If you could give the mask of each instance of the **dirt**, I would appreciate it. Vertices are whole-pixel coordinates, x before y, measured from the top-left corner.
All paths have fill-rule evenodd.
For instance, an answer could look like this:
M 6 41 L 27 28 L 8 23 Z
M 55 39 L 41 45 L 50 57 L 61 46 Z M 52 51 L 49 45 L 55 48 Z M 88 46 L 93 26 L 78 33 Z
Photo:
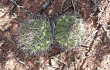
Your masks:
M 38 52 L 33 52 L 32 50 L 28 49 L 26 49 L 23 45 L 19 45 L 17 39 L 18 34 L 19 36 L 19 31 L 21 26 L 23 22 L 29 22 L 27 21 L 35 17 L 36 14 L 39 10 L 42 4 L 43 4 L 48 1 L 46 0 L 22 0 L 18 0 L 18 4 L 22 6 L 23 6 L 23 8 L 19 8 L 10 1 L 12 0 L 0 0 L 0 70 L 43 70 L 41 69 L 52 70 L 109 70 L 110 68 L 110 64 L 109 59 L 110 55 L 110 50 L 109 45 L 110 47 L 109 27 L 110 29 L 109 23 L 110 19 L 109 18 L 110 9 L 109 7 L 110 4 L 108 0 L 97 0 L 93 1 L 89 0 L 74 0 L 74 4 L 70 2 L 72 1 L 70 0 L 56 0 L 52 2 L 52 6 L 51 4 L 47 9 L 46 8 L 43 12 L 52 17 L 56 17 L 56 15 L 59 15 L 64 13 L 73 11 L 73 15 L 78 16 L 76 17 L 81 18 L 85 21 L 86 31 L 84 38 L 85 38 L 84 42 L 78 47 L 67 50 L 63 50 L 63 52 L 59 52 L 62 50 L 58 48 L 57 47 L 49 49 L 49 53 L 47 50 L 45 50 Z M 56 51 L 55 53 L 52 51 Z

